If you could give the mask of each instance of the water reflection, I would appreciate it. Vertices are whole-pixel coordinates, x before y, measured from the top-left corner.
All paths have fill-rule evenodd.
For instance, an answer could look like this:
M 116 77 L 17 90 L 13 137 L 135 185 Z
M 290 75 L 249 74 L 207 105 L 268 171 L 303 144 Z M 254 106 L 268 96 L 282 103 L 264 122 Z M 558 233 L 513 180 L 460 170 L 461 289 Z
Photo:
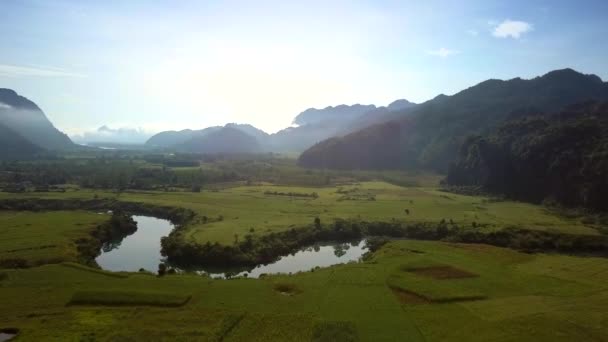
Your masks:
M 136 232 L 124 238 L 111 241 L 102 246 L 101 255 L 96 258 L 96 261 L 101 268 L 112 271 L 137 271 L 141 268 L 154 272 L 158 269 L 158 265 L 162 261 L 160 240 L 163 236 L 167 236 L 173 228 L 171 222 L 167 220 L 143 216 L 132 216 L 137 223 L 138 228 Z
M 357 261 L 368 251 L 365 240 L 349 243 L 324 243 L 305 248 L 290 255 L 285 256 L 273 263 L 266 265 L 260 265 L 249 271 L 243 271 L 233 274 L 237 276 L 246 276 L 256 278 L 263 274 L 275 274 L 282 273 L 287 274 L 308 271 L 317 267 L 326 267 L 339 264 Z M 209 272 L 202 270 L 201 273 L 206 273 L 215 278 L 223 278 L 232 273 L 228 271 L 221 272 L 217 271 Z

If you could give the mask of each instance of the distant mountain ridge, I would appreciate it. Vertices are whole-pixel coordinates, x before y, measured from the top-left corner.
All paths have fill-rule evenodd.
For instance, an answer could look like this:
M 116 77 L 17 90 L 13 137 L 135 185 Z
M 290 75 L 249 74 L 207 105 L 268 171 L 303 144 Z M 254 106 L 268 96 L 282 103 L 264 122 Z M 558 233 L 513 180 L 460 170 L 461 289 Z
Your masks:
M 356 104 L 351 106 L 347 105 L 330 106 L 323 109 L 310 108 L 297 115 L 294 119 L 295 127 L 289 127 L 273 134 L 269 134 L 251 125 L 230 123 L 225 126 L 237 129 L 255 138 L 262 152 L 300 152 L 321 141 L 333 136 L 346 134 L 363 126 L 388 120 L 398 111 L 415 106 L 415 104 L 405 100 L 396 100 L 387 107 L 377 107 L 373 105 L 366 105 Z M 205 136 L 222 128 L 220 125 L 199 130 L 165 131 L 152 136 L 145 144 L 150 147 L 172 149 L 197 137 Z
M 256 138 L 233 126 L 226 125 L 226 126 L 203 135 L 196 135 L 185 142 L 174 146 L 177 151 L 184 152 L 202 153 L 209 154 L 229 154 L 252 153 L 257 153 L 262 152 L 262 148 Z
M 68 136 L 56 129 L 39 107 L 35 103 L 24 97 L 19 95 L 14 90 L 0 88 L 0 123 L 32 143 L 44 149 L 51 150 L 63 150 L 76 147 Z
M 595 75 L 585 75 L 569 68 L 550 72 L 542 76 L 527 80 L 517 78 L 505 81 L 499 80 L 487 80 L 451 96 L 441 95 L 431 100 L 406 110 L 409 115 L 399 116 L 389 122 L 368 127 L 343 137 L 335 137 L 322 142 L 302 153 L 299 160 L 300 165 L 307 167 L 334 168 L 390 169 L 407 167 L 424 168 L 446 171 L 448 165 L 457 153 L 460 146 L 467 136 L 487 132 L 511 117 L 528 112 L 544 112 L 557 111 L 567 105 L 588 100 L 608 100 L 608 85 Z
M 351 120 L 373 110 L 378 108 L 374 105 L 366 105 L 356 104 L 351 106 L 346 105 L 330 106 L 323 109 L 309 108 L 296 116 L 293 121 L 294 124 L 298 125 L 317 124 L 325 121 L 342 120 Z

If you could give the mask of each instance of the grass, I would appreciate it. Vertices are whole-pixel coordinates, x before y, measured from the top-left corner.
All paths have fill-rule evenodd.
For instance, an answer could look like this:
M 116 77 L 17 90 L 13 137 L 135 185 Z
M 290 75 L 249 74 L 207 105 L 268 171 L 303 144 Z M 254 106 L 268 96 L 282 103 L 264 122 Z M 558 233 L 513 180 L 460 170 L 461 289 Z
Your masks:
M 355 325 L 351 322 L 318 322 L 314 327 L 313 333 L 313 337 L 312 341 L 319 342 L 344 341 L 346 342 L 359 341 Z
M 98 290 L 97 290 L 81 290 L 74 293 L 67 305 L 85 305 L 120 306 L 139 306 L 141 305 L 167 307 L 176 307 L 185 305 L 190 300 L 191 296 L 187 295 L 178 295 L 170 293 L 135 291 Z
M 608 338 L 605 309 L 608 304 L 608 259 L 522 253 L 496 247 L 402 240 L 388 243 L 366 263 L 340 265 L 291 276 L 284 275 L 255 279 L 214 280 L 194 275 L 174 275 L 161 278 L 135 273 L 123 278 L 111 277 L 79 268 L 51 265 L 19 270 L 3 270 L 9 277 L 0 283 L 0 321 L 3 325 L 18 328 L 21 341 L 94 339 L 101 340 L 129 340 L 274 341 L 347 340 L 376 341 L 389 340 L 480 340 L 603 340 Z M 404 267 L 418 267 L 439 265 L 473 273 L 477 277 L 437 279 L 404 271 Z M 414 303 L 394 292 L 420 294 L 432 299 Z M 298 289 L 298 295 L 286 296 L 276 290 L 276 284 Z M 484 300 L 447 300 L 459 296 L 483 294 Z M 180 302 L 183 298 L 191 294 L 190 300 L 182 306 L 154 306 Z M 75 299 L 89 305 L 65 305 Z
M 608 259 L 545 254 L 530 254 L 484 245 L 402 240 L 389 242 L 365 262 L 342 265 L 291 275 L 271 275 L 261 279 L 215 280 L 192 274 L 157 277 L 140 273 L 111 273 L 73 263 L 77 256 L 74 241 L 89 234 L 91 227 L 107 219 L 106 215 L 78 211 L 24 213 L 0 212 L 0 259 L 10 255 L 25 258 L 34 264 L 64 262 L 25 269 L 0 269 L 0 327 L 17 327 L 20 341 L 62 340 L 245 341 L 410 341 L 565 340 L 607 340 Z M 136 191 L 121 193 L 85 190 L 51 193 L 0 194 L 0 198 L 29 197 L 90 199 L 95 196 L 191 209 L 198 213 L 197 219 L 186 227 L 187 238 L 201 243 L 209 241 L 232 245 L 235 235 L 264 234 L 312 223 L 319 216 L 323 225 L 338 217 L 385 221 L 395 219 L 416 222 L 451 220 L 464 227 L 474 222 L 483 230 L 496 230 L 511 226 L 548 231 L 595 235 L 600 233 L 574 219 L 559 217 L 538 206 L 524 203 L 489 201 L 485 198 L 439 192 L 432 184 L 432 177 L 418 181 L 387 173 L 385 179 L 410 186 L 404 187 L 381 181 L 348 183 L 327 187 L 311 187 L 264 184 L 233 186 L 203 193 Z M 319 194 L 318 198 L 266 195 L 265 192 Z M 315 173 L 302 172 L 298 177 L 315 177 Z M 211 219 L 207 223 L 202 222 L 203 215 Z
M 483 230 L 496 230 L 511 226 L 540 230 L 593 235 L 600 234 L 597 230 L 582 224 L 579 220 L 560 217 L 537 205 L 515 202 L 493 202 L 481 197 L 447 194 L 432 187 L 403 187 L 379 181 L 372 181 L 327 187 L 311 187 L 283 186 L 266 184 L 234 187 L 216 191 L 205 191 L 201 193 L 179 192 L 126 192 L 119 195 L 115 193 L 84 190 L 61 193 L 29 193 L 17 195 L 21 197 L 68 198 L 92 198 L 96 195 L 101 198 L 114 198 L 119 196 L 121 201 L 134 201 L 166 206 L 184 207 L 199 213 L 198 220 L 190 224 L 185 237 L 198 243 L 215 242 L 231 245 L 237 235 L 242 237 L 250 233 L 252 227 L 255 234 L 281 231 L 311 223 L 318 216 L 322 222 L 330 222 L 337 218 L 359 218 L 367 220 L 389 221 L 393 219 L 417 222 L 427 222 L 452 221 L 461 226 L 481 225 Z M 295 193 L 318 193 L 318 199 L 294 196 L 275 196 L 264 192 Z M 202 219 L 203 215 L 209 218 L 206 224 Z M 0 199 L 9 195 L 0 192 Z
M 61 264 L 62 266 L 76 269 L 88 272 L 99 274 L 110 277 L 119 278 L 125 278 L 129 275 L 123 272 L 112 272 L 86 266 L 81 264 L 69 262 L 65 262 Z
M 27 212 L 0 211 L 0 260 L 21 259 L 26 260 L 29 265 L 38 265 L 48 263 L 55 263 L 78 260 L 78 253 L 75 241 L 81 238 L 87 238 L 94 227 L 108 219 L 107 215 L 99 215 L 95 213 L 80 211 Z

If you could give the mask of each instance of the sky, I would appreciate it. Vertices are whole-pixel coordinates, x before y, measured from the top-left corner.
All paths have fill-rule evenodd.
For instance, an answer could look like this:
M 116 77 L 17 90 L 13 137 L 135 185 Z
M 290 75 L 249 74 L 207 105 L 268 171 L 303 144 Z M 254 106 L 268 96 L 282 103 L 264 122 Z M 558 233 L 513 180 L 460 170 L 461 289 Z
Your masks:
M 231 122 L 249 123 L 268 132 L 274 132 L 289 126 L 296 115 L 307 108 L 354 103 L 384 105 L 401 98 L 423 103 L 441 93 L 450 95 L 487 79 L 533 78 L 555 69 L 569 67 L 608 80 L 608 1 L 515 0 L 443 1 L 336 0 L 328 1 L 203 1 L 107 0 L 101 1 L 33 0 L 0 0 L 0 87 L 13 89 L 37 103 L 58 128 L 72 135 L 94 130 L 103 125 L 113 128 L 135 128 L 150 132 L 189 128 L 194 129 Z

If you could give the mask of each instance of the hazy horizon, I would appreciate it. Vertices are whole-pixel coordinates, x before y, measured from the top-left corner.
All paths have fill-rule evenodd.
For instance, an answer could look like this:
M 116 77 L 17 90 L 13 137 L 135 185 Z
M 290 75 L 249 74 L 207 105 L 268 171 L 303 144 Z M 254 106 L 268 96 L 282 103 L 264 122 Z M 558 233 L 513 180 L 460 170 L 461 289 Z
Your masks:
M 39 104 L 57 128 L 71 135 L 93 131 L 104 125 L 112 129 L 129 128 L 151 133 L 171 129 L 200 128 L 234 122 L 251 124 L 270 133 L 289 126 L 296 115 L 306 109 L 357 103 L 384 106 L 397 99 L 423 103 L 441 93 L 449 95 L 487 79 L 533 78 L 555 69 L 570 68 L 607 79 L 608 73 L 602 65 L 608 57 L 608 46 L 601 43 L 608 31 L 605 20 L 608 4 L 599 0 L 574 4 L 564 1 L 538 1 L 531 7 L 528 2 L 473 1 L 463 5 L 455 1 L 435 1 L 412 5 L 392 1 L 370 2 L 310 2 L 299 4 L 270 1 L 253 4 L 233 1 L 217 3 L 209 2 L 91 2 L 26 0 L 0 3 L 3 54 L 0 58 L 0 87 L 10 88 Z

